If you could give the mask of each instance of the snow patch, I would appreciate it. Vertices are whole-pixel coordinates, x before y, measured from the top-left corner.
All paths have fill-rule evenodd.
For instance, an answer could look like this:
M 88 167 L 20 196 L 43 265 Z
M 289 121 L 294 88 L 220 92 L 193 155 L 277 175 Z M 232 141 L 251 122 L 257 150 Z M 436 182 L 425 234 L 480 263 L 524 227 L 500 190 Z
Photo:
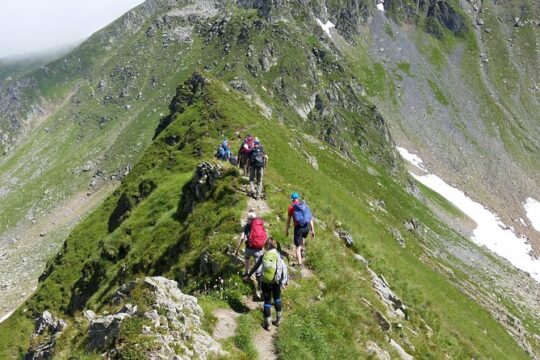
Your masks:
M 328 21 L 325 23 L 323 23 L 320 19 L 316 18 L 316 20 L 317 24 L 321 27 L 324 32 L 326 32 L 329 37 L 331 37 L 330 29 L 335 27 L 335 24 L 331 23 L 333 22 Z
M 507 226 L 494 214 L 488 210 L 482 205 L 474 201 L 457 188 L 451 186 L 437 176 L 429 173 L 419 176 L 411 172 L 411 175 L 418 181 L 438 193 L 476 222 L 477 226 L 471 238 L 476 244 L 485 246 L 492 251 L 511 262 L 516 267 L 531 274 L 534 279 L 540 282 L 540 259 L 534 259 L 531 255 L 532 248 L 525 238 L 514 233 L 511 228 Z M 419 157 L 402 148 L 397 148 L 404 159 L 425 171 L 422 161 Z M 540 210 L 540 206 L 536 209 Z
M 540 203 L 539 201 L 532 198 L 528 198 L 524 204 L 524 207 L 526 211 L 526 214 L 532 225 L 535 230 L 540 232 Z
M 378 3 L 376 6 L 376 9 L 383 12 L 385 11 L 384 6 L 382 3 Z
M 425 167 L 421 158 L 415 154 L 410 153 L 407 149 L 400 147 L 396 147 L 402 158 L 406 160 L 424 172 L 428 172 L 427 171 Z

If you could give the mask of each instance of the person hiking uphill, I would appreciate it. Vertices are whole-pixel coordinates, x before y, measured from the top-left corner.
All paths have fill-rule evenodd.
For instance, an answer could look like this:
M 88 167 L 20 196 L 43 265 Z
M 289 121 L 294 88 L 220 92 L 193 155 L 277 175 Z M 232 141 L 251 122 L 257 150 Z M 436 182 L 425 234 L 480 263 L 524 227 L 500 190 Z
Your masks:
M 294 243 L 296 247 L 296 256 L 300 267 L 303 263 L 302 258 L 302 251 L 305 245 L 304 243 L 307 236 L 309 233 L 313 239 L 315 235 L 312 213 L 310 209 L 304 202 L 300 201 L 299 193 L 293 192 L 290 197 L 292 202 L 288 208 L 288 217 L 286 227 L 286 235 L 288 238 L 291 219 L 294 221 Z
M 250 153 L 248 167 L 249 165 L 249 171 L 250 191 L 249 195 L 253 196 L 257 200 L 261 198 L 262 193 L 263 181 L 264 169 L 268 160 L 268 156 L 264 152 L 264 150 L 257 137 L 254 141 L 254 146 Z
M 282 308 L 281 289 L 288 285 L 288 276 L 287 267 L 277 249 L 277 243 L 273 238 L 269 238 L 265 245 L 265 253 L 259 259 L 252 270 L 243 278 L 248 279 L 260 266 L 261 270 L 261 287 L 264 304 L 263 311 L 264 320 L 263 325 L 264 329 L 269 331 L 271 323 L 278 327 L 280 323 L 282 314 Z M 276 317 L 275 321 L 271 321 L 272 297 L 276 311 Z
M 254 146 L 254 139 L 251 135 L 247 135 L 247 136 L 243 141 L 238 153 L 238 155 L 239 167 L 243 170 L 243 174 L 244 176 L 248 176 L 249 174 L 248 170 L 249 170 L 248 166 L 249 158 L 250 153 Z
M 257 263 L 263 252 L 264 245 L 267 240 L 267 234 L 264 225 L 264 221 L 256 216 L 258 215 L 251 209 L 248 213 L 247 221 L 240 236 L 240 240 L 235 252 L 235 256 L 238 256 L 239 250 L 243 242 L 245 242 L 244 262 L 245 270 L 244 275 L 248 274 L 250 270 L 250 259 L 254 257 L 254 263 Z M 261 270 L 254 267 L 256 271 L 257 283 L 259 283 L 261 272 Z M 257 298 L 261 298 L 256 285 L 255 288 L 255 293 Z

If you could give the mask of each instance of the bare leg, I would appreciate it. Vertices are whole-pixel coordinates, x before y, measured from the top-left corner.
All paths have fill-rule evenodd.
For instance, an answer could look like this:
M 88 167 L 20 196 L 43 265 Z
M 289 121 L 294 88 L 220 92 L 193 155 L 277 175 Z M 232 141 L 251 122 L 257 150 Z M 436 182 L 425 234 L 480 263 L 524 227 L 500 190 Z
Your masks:
M 249 266 L 250 262 L 249 258 L 244 258 L 245 272 L 247 275 L 249 272 Z
M 301 267 L 302 264 L 302 252 L 303 246 L 297 246 L 296 249 L 296 255 L 298 262 Z

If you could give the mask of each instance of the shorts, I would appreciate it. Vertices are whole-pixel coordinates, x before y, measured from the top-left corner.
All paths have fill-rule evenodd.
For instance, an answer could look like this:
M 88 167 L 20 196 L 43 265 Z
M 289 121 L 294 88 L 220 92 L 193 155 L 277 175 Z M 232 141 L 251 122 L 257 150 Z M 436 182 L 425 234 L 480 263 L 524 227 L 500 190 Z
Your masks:
M 260 249 L 256 249 L 252 248 L 246 246 L 244 254 L 244 260 L 249 260 L 252 256 L 254 259 L 254 263 L 258 263 L 257 262 L 262 255 L 264 250 Z M 260 277 L 262 270 L 260 266 L 256 271 L 255 273 L 257 277 Z
M 299 247 L 304 245 L 304 239 L 307 237 L 310 232 L 311 229 L 310 222 L 303 227 L 299 226 L 295 226 L 294 229 L 294 242 L 295 246 Z

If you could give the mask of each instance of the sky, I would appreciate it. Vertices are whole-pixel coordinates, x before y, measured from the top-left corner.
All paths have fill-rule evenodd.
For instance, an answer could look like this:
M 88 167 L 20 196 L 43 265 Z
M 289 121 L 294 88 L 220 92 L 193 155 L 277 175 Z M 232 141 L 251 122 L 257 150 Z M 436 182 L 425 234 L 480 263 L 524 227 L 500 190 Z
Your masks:
M 75 44 L 85 39 L 98 30 L 104 27 L 130 9 L 143 2 L 143 0 L 0 0 L 0 57 L 39 52 Z

